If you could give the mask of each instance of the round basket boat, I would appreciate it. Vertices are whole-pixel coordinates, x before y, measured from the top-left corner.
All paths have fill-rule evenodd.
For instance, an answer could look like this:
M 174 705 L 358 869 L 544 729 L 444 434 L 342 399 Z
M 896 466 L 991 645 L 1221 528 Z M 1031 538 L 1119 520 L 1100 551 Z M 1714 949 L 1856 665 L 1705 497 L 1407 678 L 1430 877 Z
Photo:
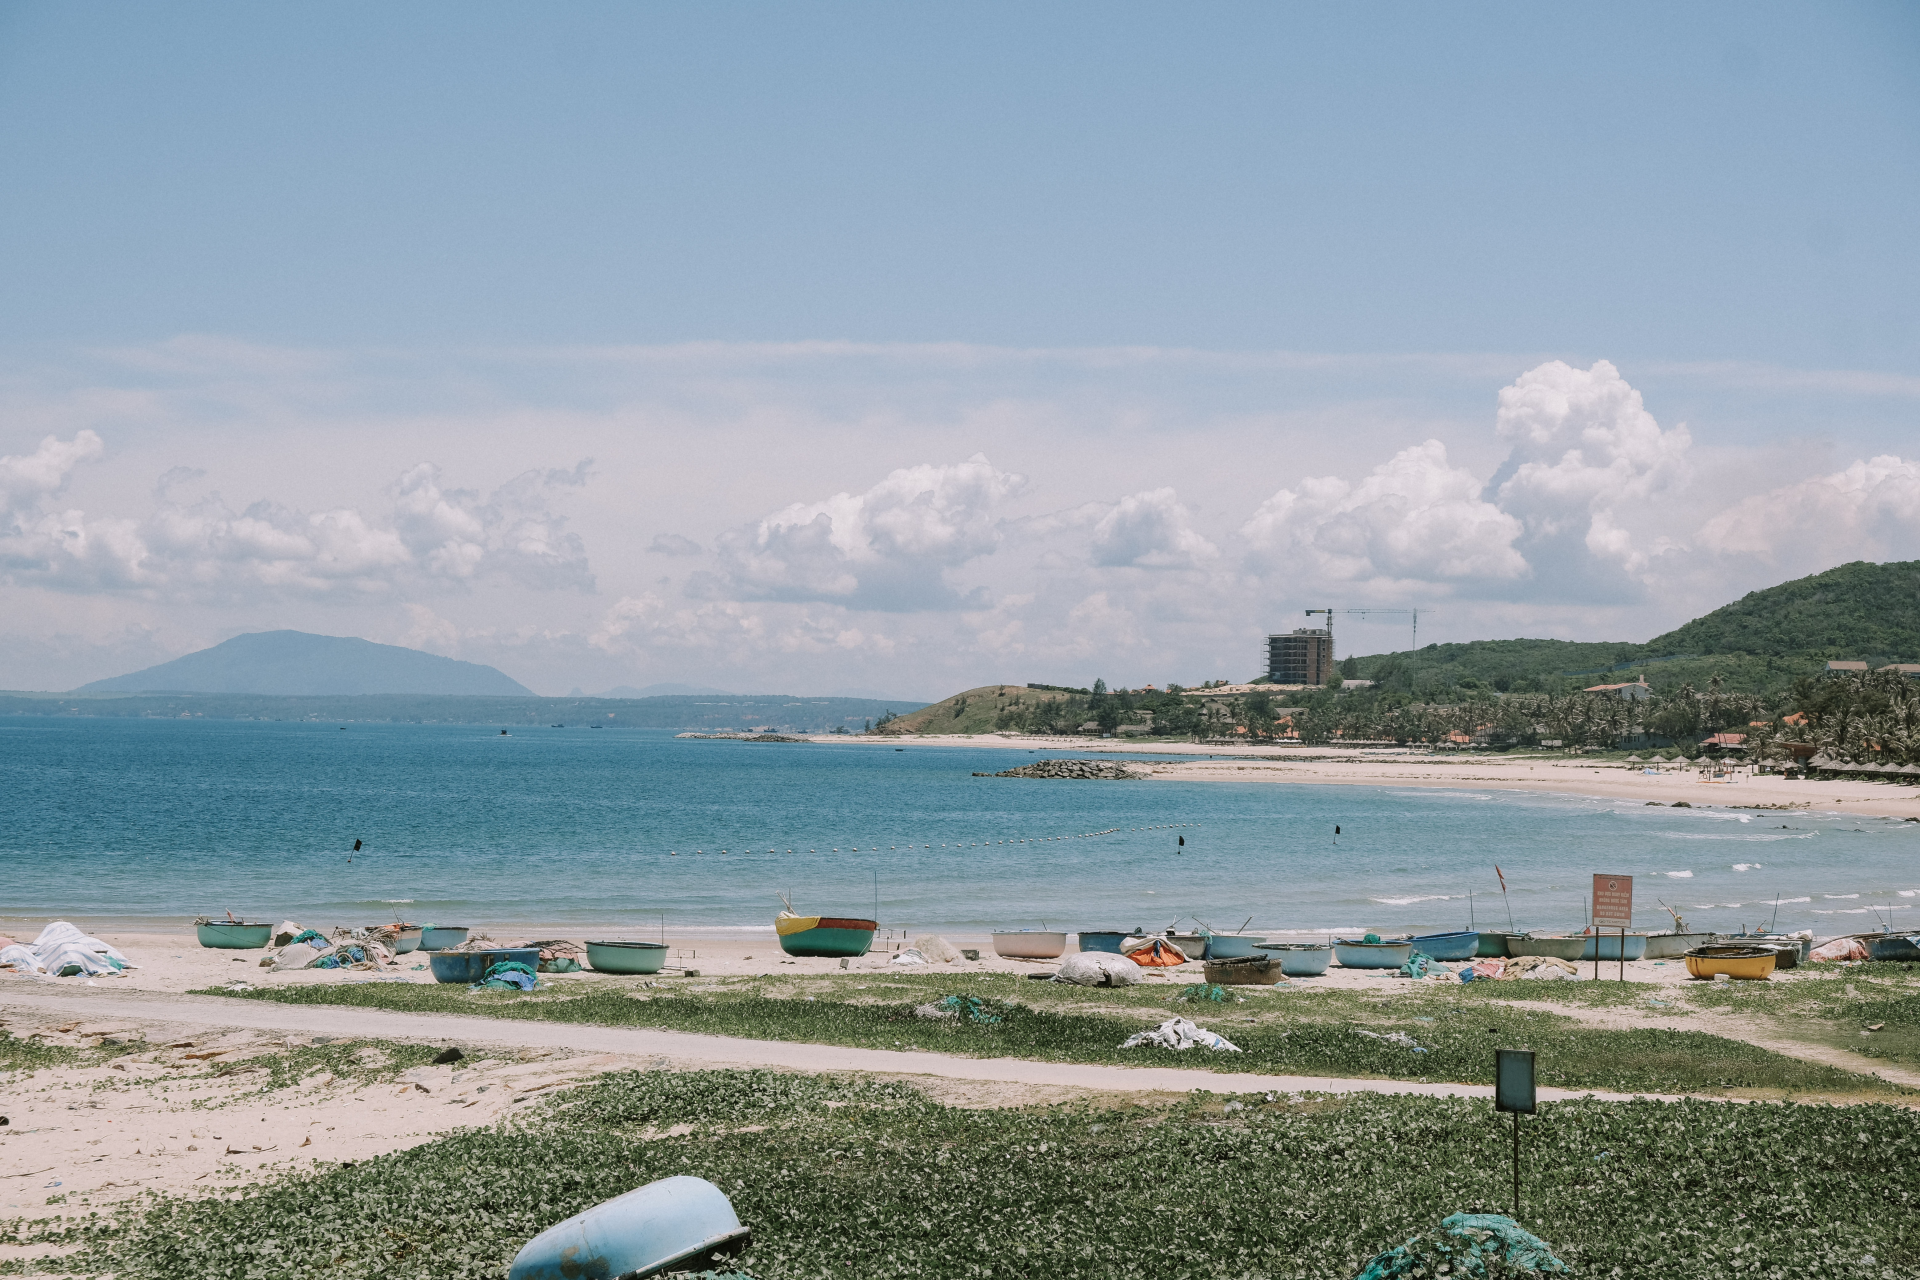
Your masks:
M 1748 980 L 1768 980 L 1777 964 L 1777 954 L 1772 947 L 1706 946 L 1688 951 L 1685 956 L 1686 967 L 1692 977 L 1709 979 L 1723 974 L 1731 979 Z
M 634 941 L 606 940 L 586 942 L 588 964 L 595 971 L 613 974 L 656 974 L 662 970 L 668 949 L 665 943 Z
M 220 949 L 261 949 L 269 945 L 273 927 L 272 923 L 254 922 L 220 921 L 196 924 L 197 938 L 202 947 Z
M 1587 960 L 1619 961 L 1622 957 L 1622 940 L 1618 932 L 1612 933 L 1603 932 L 1596 935 L 1588 935 L 1580 959 Z M 1630 962 L 1641 960 L 1647 953 L 1648 937 L 1644 934 L 1628 933 L 1625 938 L 1625 960 Z
M 1110 930 L 1082 930 L 1077 933 L 1078 949 L 1082 952 L 1099 952 L 1115 954 L 1121 954 L 1123 942 L 1132 935 L 1126 931 Z
M 996 954 L 1003 958 L 1022 959 L 1055 959 L 1065 954 L 1067 939 L 1067 933 L 1058 931 L 996 931 L 991 936 Z
M 1265 935 L 1221 934 L 1217 933 L 1209 936 L 1206 951 L 1206 958 L 1210 960 L 1243 958 L 1257 955 L 1259 946 L 1266 941 Z
M 1280 960 L 1285 977 L 1321 976 L 1327 972 L 1333 956 L 1333 945 L 1325 943 L 1262 943 L 1259 950 L 1276 956 Z
M 469 928 L 464 926 L 429 926 L 424 928 L 418 946 L 420 950 L 431 952 L 447 950 L 461 946 L 466 942 L 469 934 Z
M 1473 931 L 1451 931 L 1443 933 L 1414 936 L 1407 940 L 1412 942 L 1416 950 L 1438 961 L 1458 961 L 1470 959 L 1477 955 L 1480 935 Z
M 462 983 L 471 985 L 482 981 L 488 968 L 498 961 L 517 961 L 537 970 L 539 962 L 539 948 L 517 948 L 479 951 L 455 951 L 434 953 L 430 960 L 431 973 L 436 982 L 445 984 Z
M 1581 959 L 1588 941 L 1584 935 L 1565 936 L 1528 934 L 1520 937 L 1511 937 L 1508 941 L 1508 952 L 1511 957 L 1542 956 L 1575 962 Z
M 1340 966 L 1347 968 L 1368 969 L 1397 969 L 1411 958 L 1415 944 L 1407 941 L 1369 943 L 1362 940 L 1337 940 L 1334 944 L 1334 954 Z
M 395 926 L 374 926 L 373 929 L 384 931 L 381 935 L 391 946 L 396 955 L 410 953 L 420 948 L 423 930 L 421 926 L 413 925 Z
M 1510 955 L 1509 946 L 1510 940 L 1525 936 L 1509 932 L 1479 931 L 1476 952 L 1477 957 L 1504 958 Z

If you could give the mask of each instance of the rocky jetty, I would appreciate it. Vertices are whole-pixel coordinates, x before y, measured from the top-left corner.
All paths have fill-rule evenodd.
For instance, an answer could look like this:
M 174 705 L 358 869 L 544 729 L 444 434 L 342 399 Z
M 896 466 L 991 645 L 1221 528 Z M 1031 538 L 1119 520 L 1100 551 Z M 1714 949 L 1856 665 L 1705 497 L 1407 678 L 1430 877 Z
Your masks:
M 1127 762 L 1051 759 L 991 774 L 976 772 L 973 776 L 985 776 L 1009 778 L 1060 778 L 1083 779 L 1132 780 L 1146 779 L 1149 774 L 1129 766 Z

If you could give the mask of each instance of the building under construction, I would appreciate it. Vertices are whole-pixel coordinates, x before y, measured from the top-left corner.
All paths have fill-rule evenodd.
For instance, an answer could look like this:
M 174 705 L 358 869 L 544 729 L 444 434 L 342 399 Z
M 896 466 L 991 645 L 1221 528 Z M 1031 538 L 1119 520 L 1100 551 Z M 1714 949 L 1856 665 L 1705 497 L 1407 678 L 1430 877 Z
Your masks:
M 1267 676 L 1274 683 L 1296 685 L 1323 685 L 1333 673 L 1333 657 L 1330 631 L 1323 629 L 1299 629 L 1287 634 L 1270 634 L 1267 638 Z

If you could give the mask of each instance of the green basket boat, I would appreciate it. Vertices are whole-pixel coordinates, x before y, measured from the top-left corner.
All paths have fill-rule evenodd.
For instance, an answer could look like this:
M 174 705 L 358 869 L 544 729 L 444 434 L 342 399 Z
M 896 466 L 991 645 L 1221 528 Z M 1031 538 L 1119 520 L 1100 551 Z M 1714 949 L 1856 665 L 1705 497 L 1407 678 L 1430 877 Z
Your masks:
M 269 945 L 273 926 L 270 922 L 217 921 L 196 923 L 198 941 L 202 947 L 221 949 L 261 949 Z
M 596 971 L 613 974 L 656 974 L 662 970 L 668 949 L 667 944 L 654 942 L 609 940 L 597 941 L 590 940 L 585 943 L 589 967 Z
M 776 933 L 783 951 L 790 956 L 840 958 L 864 956 L 870 948 L 879 922 L 869 919 L 816 916 L 800 916 L 782 912 L 775 920 Z

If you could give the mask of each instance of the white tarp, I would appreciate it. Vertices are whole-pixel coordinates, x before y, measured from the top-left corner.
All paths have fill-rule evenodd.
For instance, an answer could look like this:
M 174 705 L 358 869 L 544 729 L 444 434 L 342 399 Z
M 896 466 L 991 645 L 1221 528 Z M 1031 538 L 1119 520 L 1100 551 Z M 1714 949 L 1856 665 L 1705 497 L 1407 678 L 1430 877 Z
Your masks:
M 109 944 L 85 934 L 75 925 L 62 921 L 48 924 L 31 944 L 15 944 L 0 951 L 0 964 L 11 964 L 27 972 L 61 974 L 64 969 L 83 975 L 116 974 L 124 967 L 134 967 L 127 957 Z
M 1054 981 L 1086 986 L 1117 987 L 1132 985 L 1143 981 L 1143 973 L 1140 967 L 1128 958 L 1114 953 L 1096 952 L 1082 952 L 1066 957 L 1054 975 Z
M 1218 1051 L 1239 1052 L 1239 1048 L 1217 1033 L 1206 1030 L 1183 1018 L 1173 1018 L 1162 1023 L 1154 1029 L 1138 1033 L 1121 1043 L 1121 1048 L 1144 1047 L 1159 1047 L 1182 1051 L 1197 1047 Z

